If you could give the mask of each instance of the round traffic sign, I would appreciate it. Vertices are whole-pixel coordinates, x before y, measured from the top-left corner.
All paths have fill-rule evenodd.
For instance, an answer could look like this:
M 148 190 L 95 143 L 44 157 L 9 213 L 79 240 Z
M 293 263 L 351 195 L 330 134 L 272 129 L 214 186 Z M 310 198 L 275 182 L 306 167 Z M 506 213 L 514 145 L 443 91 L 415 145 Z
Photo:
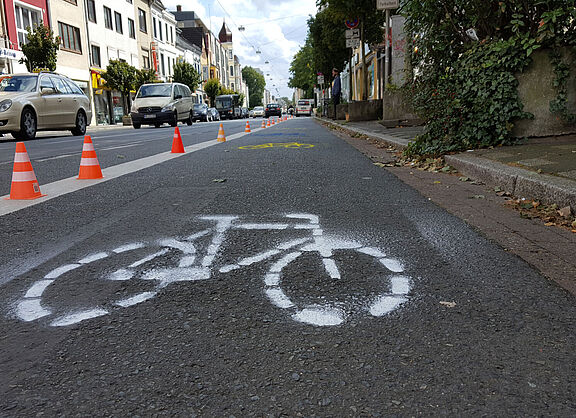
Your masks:
M 345 24 L 349 29 L 353 29 L 358 27 L 359 23 L 359 19 L 357 18 L 353 19 L 347 20 L 346 19 Z

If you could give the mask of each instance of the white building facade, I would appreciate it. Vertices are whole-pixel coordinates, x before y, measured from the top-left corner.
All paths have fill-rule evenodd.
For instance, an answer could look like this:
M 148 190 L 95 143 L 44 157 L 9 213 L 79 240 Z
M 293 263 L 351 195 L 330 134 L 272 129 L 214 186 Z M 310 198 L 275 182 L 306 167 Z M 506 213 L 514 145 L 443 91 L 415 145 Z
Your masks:
M 152 50 L 153 67 L 156 71 L 159 80 L 166 81 L 172 81 L 173 69 L 179 54 L 176 45 L 177 36 L 176 29 L 176 20 L 173 14 L 169 12 L 159 0 L 154 0 L 151 4 L 152 32 L 153 43 Z

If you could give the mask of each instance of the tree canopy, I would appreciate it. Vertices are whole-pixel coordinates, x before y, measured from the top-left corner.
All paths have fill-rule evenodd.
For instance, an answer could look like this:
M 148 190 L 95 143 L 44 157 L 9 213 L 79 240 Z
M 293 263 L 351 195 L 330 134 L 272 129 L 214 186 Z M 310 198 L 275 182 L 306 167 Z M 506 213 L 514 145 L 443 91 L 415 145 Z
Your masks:
M 196 90 L 198 86 L 201 82 L 201 76 L 191 63 L 182 61 L 175 64 L 173 68 L 173 81 L 176 82 L 181 83 L 189 87 L 192 92 Z
M 138 70 L 123 60 L 110 60 L 105 72 L 101 75 L 105 81 L 108 88 L 119 91 L 122 94 L 124 115 L 129 115 L 129 106 L 127 102 L 131 91 L 135 88 L 135 84 Z
M 302 89 L 305 93 L 305 97 L 313 97 L 315 82 L 316 84 L 316 73 L 313 55 L 314 51 L 309 38 L 309 36 L 304 46 L 297 52 L 292 61 L 289 70 L 291 74 L 289 82 L 289 87 Z
M 212 78 L 207 81 L 204 86 L 204 91 L 207 95 L 209 99 L 211 107 L 212 106 L 213 108 L 215 100 L 215 97 L 220 94 L 221 89 L 221 85 L 218 79 L 216 78 Z
M 55 71 L 57 64 L 57 51 L 59 50 L 60 40 L 59 36 L 55 37 L 53 31 L 42 24 L 32 27 L 27 27 L 27 43 L 21 46 L 22 52 L 25 56 L 18 61 L 25 64 L 28 71 L 30 72 L 36 69 L 46 69 L 50 71 Z
M 248 87 L 249 93 L 249 107 L 259 106 L 263 106 L 263 96 L 266 83 L 264 76 L 257 71 L 253 67 L 247 66 L 242 69 L 242 76 Z

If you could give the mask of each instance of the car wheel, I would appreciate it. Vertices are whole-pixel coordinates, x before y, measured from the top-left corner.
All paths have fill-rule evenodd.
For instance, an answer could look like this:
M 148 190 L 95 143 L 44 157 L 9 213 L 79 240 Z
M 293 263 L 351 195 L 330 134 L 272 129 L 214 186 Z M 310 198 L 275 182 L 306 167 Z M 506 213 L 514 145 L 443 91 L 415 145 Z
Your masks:
M 21 128 L 17 135 L 16 139 L 29 140 L 34 139 L 36 135 L 37 129 L 37 123 L 36 116 L 33 110 L 29 108 L 25 108 L 22 112 L 21 116 L 20 127 Z
M 135 129 L 139 129 L 141 128 L 141 124 L 139 123 L 134 122 L 133 125 L 133 126 Z
M 189 126 L 191 126 L 193 123 L 192 114 L 192 110 L 190 110 L 188 119 L 185 120 L 186 124 Z
M 173 119 L 170 123 L 170 126 L 175 127 L 177 126 L 178 122 L 178 116 L 177 111 L 174 111 L 174 114 Z
M 86 116 L 83 111 L 79 110 L 76 116 L 76 121 L 75 126 L 71 131 L 73 135 L 78 136 L 84 135 L 86 132 L 87 123 Z

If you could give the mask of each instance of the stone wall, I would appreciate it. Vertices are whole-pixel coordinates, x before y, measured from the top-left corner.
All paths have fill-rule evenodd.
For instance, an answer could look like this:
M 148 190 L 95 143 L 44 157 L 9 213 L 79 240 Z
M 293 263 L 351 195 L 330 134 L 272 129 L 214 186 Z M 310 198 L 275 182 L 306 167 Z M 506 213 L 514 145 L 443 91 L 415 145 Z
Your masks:
M 532 55 L 532 63 L 523 73 L 517 74 L 519 95 L 524 107 L 524 111 L 534 114 L 534 120 L 521 120 L 515 123 L 512 133 L 516 137 L 552 136 L 576 132 L 576 125 L 564 122 L 559 115 L 553 114 L 549 111 L 550 101 L 556 98 L 557 92 L 554 86 L 555 74 L 547 50 L 537 50 Z M 568 82 L 568 110 L 572 113 L 576 113 L 576 71 L 574 71 Z M 574 63 L 574 55 L 565 52 L 565 59 Z
M 381 119 L 382 115 L 382 100 L 369 100 L 367 101 L 358 101 L 352 102 L 348 104 L 348 112 L 350 121 L 359 121 L 376 120 Z

